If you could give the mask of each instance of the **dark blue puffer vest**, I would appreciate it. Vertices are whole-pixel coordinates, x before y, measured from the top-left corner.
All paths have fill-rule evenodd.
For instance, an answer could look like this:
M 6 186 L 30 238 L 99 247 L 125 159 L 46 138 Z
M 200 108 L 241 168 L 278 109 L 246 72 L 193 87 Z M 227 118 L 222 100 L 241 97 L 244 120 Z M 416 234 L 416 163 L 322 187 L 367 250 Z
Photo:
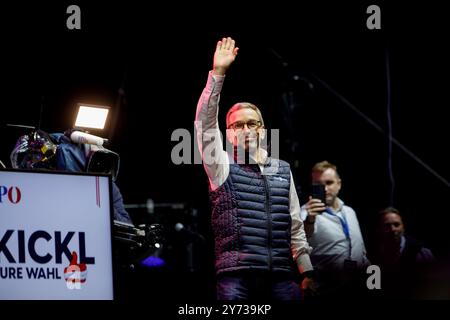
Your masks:
M 258 165 L 246 165 L 231 163 L 229 176 L 221 186 L 210 194 L 212 205 L 212 225 L 215 239 L 216 273 L 245 269 L 255 269 L 279 272 L 291 272 L 293 263 L 290 246 L 291 234 L 291 219 L 289 209 L 290 172 L 289 164 L 283 161 L 269 158 L 265 167 L 272 166 L 278 161 L 279 166 L 274 175 L 262 175 Z

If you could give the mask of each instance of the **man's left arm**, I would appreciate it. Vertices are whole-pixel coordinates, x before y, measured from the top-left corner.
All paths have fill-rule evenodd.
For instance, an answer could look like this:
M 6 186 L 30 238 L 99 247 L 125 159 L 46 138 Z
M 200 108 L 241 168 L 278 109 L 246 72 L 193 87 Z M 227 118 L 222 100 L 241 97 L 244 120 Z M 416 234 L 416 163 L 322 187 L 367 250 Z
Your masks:
M 354 240 L 358 242 L 362 249 L 362 257 L 360 257 L 361 263 L 362 268 L 366 268 L 371 265 L 371 263 L 367 256 L 367 252 L 364 240 L 356 213 L 351 207 L 346 207 L 349 211 L 353 217 L 353 225 L 349 225 L 351 235 L 352 233 L 356 236 Z M 352 242 L 353 240 L 353 235 L 352 237 Z
M 296 262 L 299 272 L 303 275 L 303 280 L 301 286 L 303 290 L 309 290 L 313 295 L 317 290 L 317 286 L 314 280 L 313 275 L 314 270 L 309 255 L 312 249 L 307 241 L 305 232 L 303 222 L 300 218 L 300 205 L 299 200 L 293 180 L 292 171 L 290 174 L 290 183 L 289 206 L 292 224 L 291 225 L 291 249 L 294 260 Z
M 299 269 L 300 273 L 302 273 L 313 270 L 309 255 L 312 249 L 309 245 L 307 241 L 303 223 L 300 217 L 300 205 L 298 197 L 293 180 L 292 171 L 291 174 L 290 183 L 289 206 L 292 224 L 291 225 L 291 249 L 293 257 L 296 262 Z

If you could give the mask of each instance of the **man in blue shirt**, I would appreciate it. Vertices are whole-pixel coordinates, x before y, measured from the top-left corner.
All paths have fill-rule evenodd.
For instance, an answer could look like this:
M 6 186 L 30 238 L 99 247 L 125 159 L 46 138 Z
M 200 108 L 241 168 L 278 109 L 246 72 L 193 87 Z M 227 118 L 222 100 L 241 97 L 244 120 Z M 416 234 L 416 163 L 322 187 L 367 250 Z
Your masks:
M 319 295 L 332 297 L 346 289 L 350 293 L 363 279 L 357 277 L 362 275 L 370 264 L 366 256 L 366 250 L 359 224 L 355 211 L 344 203 L 338 196 L 342 183 L 336 166 L 327 161 L 323 161 L 314 165 L 312 169 L 312 184 L 323 184 L 325 189 L 326 203 L 321 202 L 321 200 L 310 197 L 309 201 L 302 206 L 300 215 L 304 223 L 308 241 L 312 248 L 311 260 L 317 273 L 319 290 Z

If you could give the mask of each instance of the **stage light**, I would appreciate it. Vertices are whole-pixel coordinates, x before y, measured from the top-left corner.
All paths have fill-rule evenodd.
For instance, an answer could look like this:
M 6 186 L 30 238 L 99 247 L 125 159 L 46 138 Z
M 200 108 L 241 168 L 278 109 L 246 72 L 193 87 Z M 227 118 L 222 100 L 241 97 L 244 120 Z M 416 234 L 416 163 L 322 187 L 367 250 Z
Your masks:
M 92 134 L 92 131 L 101 135 L 106 123 L 110 107 L 106 106 L 82 103 L 77 103 L 78 111 L 76 119 L 72 128 L 66 131 L 65 134 L 70 137 L 71 141 L 78 144 L 84 144 L 84 150 L 87 161 L 87 166 L 86 171 L 91 172 L 111 174 L 114 182 L 118 174 L 120 163 L 120 158 L 118 154 L 104 147 L 104 143 L 109 143 L 108 139 Z
M 166 263 L 162 258 L 155 256 L 150 256 L 146 258 L 142 260 L 141 259 L 140 265 L 145 267 L 152 268 L 156 268 L 163 267 L 167 264 Z
M 78 112 L 74 126 L 75 128 L 86 129 L 104 129 L 104 128 L 109 111 L 109 107 L 105 106 L 94 105 L 90 104 L 78 103 Z

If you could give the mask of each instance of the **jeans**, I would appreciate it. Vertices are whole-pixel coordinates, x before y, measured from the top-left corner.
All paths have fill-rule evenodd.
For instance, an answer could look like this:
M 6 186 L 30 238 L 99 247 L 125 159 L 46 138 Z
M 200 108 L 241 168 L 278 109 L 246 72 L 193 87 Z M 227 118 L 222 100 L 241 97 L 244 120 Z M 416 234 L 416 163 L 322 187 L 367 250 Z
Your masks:
M 247 270 L 226 272 L 218 275 L 217 282 L 217 300 L 297 300 L 301 300 L 301 292 L 300 287 L 289 275 L 272 273 L 266 271 Z

